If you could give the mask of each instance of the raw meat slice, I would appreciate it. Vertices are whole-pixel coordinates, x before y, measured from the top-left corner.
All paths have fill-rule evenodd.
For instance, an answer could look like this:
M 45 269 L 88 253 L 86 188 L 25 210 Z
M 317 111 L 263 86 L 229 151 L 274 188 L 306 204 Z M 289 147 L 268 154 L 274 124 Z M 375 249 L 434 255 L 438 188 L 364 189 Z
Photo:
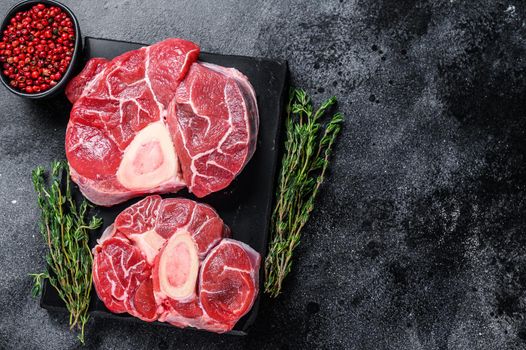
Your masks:
M 231 330 L 239 319 L 249 311 L 253 304 L 258 292 L 260 255 L 246 244 L 232 239 L 223 239 L 209 254 L 201 266 L 199 286 L 199 298 L 188 302 L 179 302 L 172 299 L 165 299 L 163 305 L 165 311 L 159 316 L 160 321 L 167 322 L 179 327 L 193 327 L 221 333 Z
M 126 234 L 142 233 L 154 229 L 162 200 L 160 196 L 155 195 L 147 197 L 133 205 L 127 208 L 118 215 L 115 220 L 116 229 Z
M 180 327 L 193 327 L 221 333 L 232 329 L 236 323 L 252 306 L 258 291 L 259 254 L 245 244 L 228 238 L 230 231 L 213 209 L 207 205 L 181 198 L 163 199 L 157 195 L 145 198 L 121 212 L 113 224 L 106 229 L 94 250 L 93 279 L 97 293 L 106 306 L 113 312 L 127 312 L 145 321 L 159 320 Z
M 162 201 L 160 213 L 155 224 L 155 229 L 158 234 L 165 238 L 169 238 L 177 229 L 184 227 L 194 218 L 194 210 L 196 205 L 196 202 L 186 199 L 179 198 L 175 199 L 166 199 Z
M 182 303 L 174 301 L 164 304 L 164 312 L 160 315 L 158 320 L 162 322 L 166 322 L 180 328 L 191 327 L 208 330 L 212 332 L 223 333 L 230 330 L 233 326 L 229 324 L 224 324 L 211 319 L 203 310 L 198 299 L 196 299 L 191 302 L 186 303 Z
M 149 279 L 144 280 L 138 288 L 131 299 L 131 309 L 136 311 L 131 314 L 145 321 L 149 321 L 150 322 L 156 320 L 158 316 L 157 309 L 153 292 L 153 286 L 151 278 L 147 278 Z
M 198 299 L 195 299 L 189 302 L 182 302 L 171 299 L 167 301 L 167 302 L 172 313 L 176 312 L 180 316 L 187 319 L 195 319 L 203 316 L 203 311 L 199 303 Z
M 226 188 L 242 170 L 255 151 L 259 121 L 255 92 L 245 76 L 235 69 L 206 63 L 194 63 L 177 90 L 176 96 L 167 117 L 167 121 L 174 135 L 176 151 L 180 159 L 184 179 L 190 191 L 198 197 Z
M 65 93 L 70 102 L 73 103 L 80 97 L 88 92 L 93 85 L 88 83 L 97 81 L 96 75 L 102 72 L 108 60 L 104 58 L 93 58 L 87 62 L 85 67 L 79 75 L 73 78 L 66 88 Z
M 223 237 L 227 237 L 231 231 L 223 229 L 225 226 L 222 220 L 215 211 L 210 206 L 199 203 L 195 206 L 193 214 L 187 226 L 188 231 L 191 232 L 197 246 L 197 251 L 200 259 L 203 259 L 211 248 L 218 244 Z
M 168 39 L 151 46 L 128 52 L 109 61 L 98 57 L 90 60 L 82 72 L 68 84 L 66 93 L 73 105 L 66 133 L 66 152 L 72 179 L 88 199 L 99 205 L 110 206 L 142 194 L 176 192 L 185 186 L 198 197 L 226 188 L 241 171 L 254 153 L 259 125 L 259 118 L 255 93 L 247 78 L 237 70 L 206 63 L 196 63 L 200 49 L 193 43 L 179 39 Z
M 260 255 L 249 246 L 241 242 L 229 239 L 223 239 L 209 254 L 201 266 L 199 295 L 203 309 L 210 317 L 219 322 L 226 324 L 234 323 L 249 310 L 252 306 L 258 291 Z
M 129 207 L 119 214 L 115 220 L 115 230 L 130 239 L 142 252 L 149 264 L 152 264 L 155 257 L 167 240 L 176 233 L 190 233 L 197 247 L 198 258 L 203 259 L 207 252 L 224 237 L 228 237 L 231 232 L 214 210 L 208 205 L 181 198 L 162 199 L 158 194 L 146 198 Z
M 127 312 L 132 314 L 136 313 L 130 302 L 137 289 L 141 284 L 145 280 L 151 275 L 151 269 L 143 257 L 139 249 L 135 247 L 125 240 L 113 237 L 105 240 L 102 244 L 98 245 L 94 248 L 93 273 L 93 278 L 96 291 L 99 296 L 109 310 L 116 313 L 120 313 Z
M 74 104 L 66 132 L 66 154 L 70 166 L 72 178 L 78 185 L 86 197 L 96 204 L 109 206 L 144 193 L 155 193 L 174 192 L 185 186 L 180 171 L 172 140 L 167 127 L 164 123 L 168 103 L 166 101 L 174 98 L 176 88 L 190 66 L 198 58 L 199 50 L 197 45 L 181 39 L 168 39 L 160 43 L 123 54 L 108 62 L 98 59 L 89 63 L 81 74 L 68 85 L 68 96 Z
M 122 240 L 126 241 L 127 239 L 126 235 L 119 231 L 117 231 L 114 224 L 113 224 L 109 226 L 108 226 L 103 233 L 99 239 L 97 239 L 97 243 L 100 245 L 106 240 L 110 238 L 118 238 Z

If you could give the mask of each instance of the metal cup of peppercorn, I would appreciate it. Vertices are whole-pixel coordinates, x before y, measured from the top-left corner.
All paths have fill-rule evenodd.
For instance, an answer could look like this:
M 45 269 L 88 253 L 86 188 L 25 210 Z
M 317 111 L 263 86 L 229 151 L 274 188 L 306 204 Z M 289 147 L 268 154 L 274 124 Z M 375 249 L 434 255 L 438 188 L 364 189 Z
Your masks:
M 16 95 L 32 99 L 43 99 L 55 96 L 64 91 L 66 84 L 76 71 L 82 49 L 80 28 L 77 19 L 69 8 L 55 0 L 28 0 L 19 3 L 12 8 L 4 19 L 0 28 L 0 77 L 2 82 L 7 89 Z

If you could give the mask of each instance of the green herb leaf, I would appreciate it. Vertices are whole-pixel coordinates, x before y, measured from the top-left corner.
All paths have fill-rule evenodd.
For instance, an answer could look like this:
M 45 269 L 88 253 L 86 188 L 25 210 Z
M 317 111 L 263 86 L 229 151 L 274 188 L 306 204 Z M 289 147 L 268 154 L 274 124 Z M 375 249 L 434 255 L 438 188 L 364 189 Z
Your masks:
M 38 167 L 32 171 L 33 184 L 37 195 L 37 202 L 41 210 L 40 230 L 48 249 L 45 259 L 48 267 L 48 272 L 32 274 L 34 285 L 32 291 L 33 296 L 39 295 L 42 290 L 43 281 L 46 277 L 49 282 L 57 291 L 60 297 L 64 302 L 70 314 L 70 328 L 80 329 L 79 340 L 84 343 L 84 330 L 89 318 L 88 313 L 92 283 L 91 269 L 92 265 L 92 256 L 89 247 L 89 231 L 96 229 L 101 226 L 103 220 L 95 216 L 89 219 L 87 214 L 89 205 L 85 200 L 79 206 L 75 203 L 70 190 L 69 169 L 66 162 L 54 161 L 51 165 L 50 177 L 46 179 L 45 172 L 42 167 Z
M 293 252 L 300 242 L 301 232 L 314 208 L 314 201 L 325 176 L 333 146 L 340 131 L 344 116 L 340 113 L 334 114 L 327 124 L 320 122 L 327 111 L 337 103 L 336 97 L 332 97 L 326 101 L 314 113 L 311 99 L 303 89 L 291 89 L 287 106 L 285 148 L 280 171 L 276 196 L 276 202 L 272 217 L 271 230 L 271 240 L 269 244 L 269 252 L 265 261 L 265 292 L 274 298 L 280 294 L 283 281 L 291 270 Z

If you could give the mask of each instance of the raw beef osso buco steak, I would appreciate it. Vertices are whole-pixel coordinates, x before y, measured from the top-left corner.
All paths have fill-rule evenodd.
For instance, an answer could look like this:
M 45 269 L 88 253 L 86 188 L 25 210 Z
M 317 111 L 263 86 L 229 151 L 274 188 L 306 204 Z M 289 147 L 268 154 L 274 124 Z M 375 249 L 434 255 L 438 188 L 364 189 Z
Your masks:
M 112 225 L 107 229 L 94 248 L 93 275 L 94 286 L 99 297 L 110 311 L 120 313 L 126 312 L 143 320 L 167 322 L 178 327 L 193 327 L 220 333 L 231 330 L 239 319 L 251 309 L 258 292 L 258 276 L 260 264 L 260 255 L 246 244 L 229 238 L 230 230 L 211 207 L 188 199 L 176 198 L 164 199 L 154 194 L 129 207 L 119 214 Z
M 159 43 L 123 54 L 111 60 L 96 58 L 89 60 L 82 72 L 67 85 L 66 94 L 73 105 L 66 133 L 65 147 L 72 178 L 79 186 L 83 194 L 96 205 L 110 206 L 142 194 L 176 192 L 185 186 L 198 197 L 226 188 L 242 170 L 255 151 L 259 120 L 255 91 L 246 77 L 235 69 L 197 61 L 200 49 L 196 44 L 180 39 L 168 39 Z

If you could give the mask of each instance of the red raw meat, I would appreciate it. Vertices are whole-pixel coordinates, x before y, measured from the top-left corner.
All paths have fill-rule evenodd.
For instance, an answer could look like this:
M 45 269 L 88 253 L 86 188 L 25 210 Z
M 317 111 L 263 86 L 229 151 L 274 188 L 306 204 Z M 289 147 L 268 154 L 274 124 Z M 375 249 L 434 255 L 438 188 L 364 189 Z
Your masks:
M 129 207 L 119 214 L 114 223 L 105 232 L 94 249 L 93 273 L 95 288 L 100 298 L 112 312 L 127 312 L 146 321 L 160 320 L 181 327 L 189 326 L 216 332 L 225 332 L 231 330 L 235 324 L 252 306 L 258 292 L 260 255 L 247 245 L 227 237 L 231 232 L 212 208 L 204 204 L 181 198 L 163 199 L 158 195 L 148 197 Z M 136 266 L 131 274 L 129 264 Z
M 87 84 L 91 82 L 96 82 L 98 79 L 95 77 L 101 72 L 102 72 L 106 65 L 109 61 L 104 58 L 93 58 L 86 63 L 86 65 L 80 74 L 72 79 L 70 83 L 67 85 L 65 93 L 70 102 L 73 103 L 79 98 L 83 95 L 86 94 L 93 84 Z
M 153 321 L 157 319 L 157 305 L 155 301 L 153 290 L 153 286 L 151 278 L 147 278 L 149 279 L 144 280 L 138 288 L 132 298 L 130 298 L 131 309 L 136 311 L 131 313 L 131 314 L 145 321 Z
M 172 108 L 167 117 L 168 123 L 174 134 L 176 151 L 180 158 L 184 179 L 191 192 L 200 197 L 228 186 L 241 171 L 255 151 L 259 119 L 255 93 L 247 78 L 237 70 L 207 63 L 193 63 L 185 78 L 179 86 Z
M 151 46 L 128 52 L 111 60 L 96 58 L 89 61 L 83 71 L 68 84 L 66 93 L 73 105 L 66 133 L 65 147 L 72 178 L 87 198 L 96 204 L 110 206 L 142 194 L 175 192 L 186 186 L 197 196 L 201 197 L 227 187 L 250 159 L 255 149 L 259 119 L 255 93 L 247 78 L 235 69 L 203 63 L 195 63 L 199 54 L 199 46 L 181 39 L 168 39 Z
M 66 133 L 66 153 L 70 167 L 72 179 L 78 184 L 81 190 L 92 202 L 102 205 L 112 205 L 144 193 L 177 191 L 184 186 L 170 134 L 163 121 L 166 113 L 166 108 L 161 100 L 166 100 L 168 94 L 175 95 L 176 88 L 190 66 L 198 58 L 199 50 L 198 45 L 179 39 L 169 39 L 154 45 L 126 53 L 108 62 L 98 60 L 87 64 L 86 68 L 76 79 L 72 80 L 67 89 L 68 95 L 74 103 Z
M 209 317 L 221 323 L 234 325 L 240 317 L 247 313 L 252 306 L 258 291 L 259 269 L 260 259 L 260 255 L 249 246 L 241 242 L 230 239 L 223 239 L 210 253 L 202 264 L 200 274 L 200 288 L 199 293 L 202 306 Z
M 149 266 L 138 248 L 131 245 L 128 241 L 114 237 L 110 237 L 98 245 L 94 248 L 93 271 L 93 279 L 95 288 L 100 298 L 109 310 L 115 313 L 121 313 L 126 312 L 138 316 L 140 315 L 131 304 L 136 291 L 143 282 L 151 277 L 151 267 Z

